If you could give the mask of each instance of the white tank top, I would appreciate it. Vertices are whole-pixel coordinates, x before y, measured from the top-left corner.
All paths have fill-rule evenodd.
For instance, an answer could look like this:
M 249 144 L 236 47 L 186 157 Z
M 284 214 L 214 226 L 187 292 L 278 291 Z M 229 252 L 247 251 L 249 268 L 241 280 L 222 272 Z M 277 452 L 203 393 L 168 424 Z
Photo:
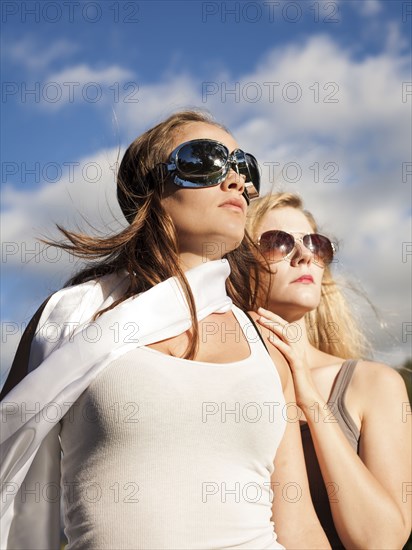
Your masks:
M 270 484 L 274 458 L 286 425 L 283 415 L 285 402 L 278 373 L 249 318 L 237 308 L 232 308 L 249 343 L 250 355 L 244 360 L 221 364 L 201 362 L 172 357 L 147 347 L 142 347 L 129 352 L 107 366 L 88 387 L 61 421 L 62 469 L 65 532 L 69 542 L 65 550 L 131 549 L 135 550 L 214 549 L 283 549 L 276 539 L 274 526 L 270 519 L 273 493 Z

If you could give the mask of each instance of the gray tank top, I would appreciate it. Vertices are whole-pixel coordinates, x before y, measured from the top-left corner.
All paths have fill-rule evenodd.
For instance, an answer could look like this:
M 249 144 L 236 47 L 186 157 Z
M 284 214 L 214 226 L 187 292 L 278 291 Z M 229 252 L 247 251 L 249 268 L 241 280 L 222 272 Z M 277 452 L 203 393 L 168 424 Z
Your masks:
M 319 519 L 333 549 L 345 549 L 339 537 L 334 525 L 329 502 L 329 498 L 332 502 L 339 498 L 339 489 L 336 483 L 329 483 L 327 488 L 324 483 L 308 425 L 306 423 L 301 425 L 301 435 L 312 500 Z M 355 423 L 349 413 L 344 402 L 344 398 L 358 360 L 347 360 L 342 365 L 336 377 L 330 397 L 328 401 L 330 408 L 340 427 L 354 450 L 358 453 L 359 445 L 360 433 Z

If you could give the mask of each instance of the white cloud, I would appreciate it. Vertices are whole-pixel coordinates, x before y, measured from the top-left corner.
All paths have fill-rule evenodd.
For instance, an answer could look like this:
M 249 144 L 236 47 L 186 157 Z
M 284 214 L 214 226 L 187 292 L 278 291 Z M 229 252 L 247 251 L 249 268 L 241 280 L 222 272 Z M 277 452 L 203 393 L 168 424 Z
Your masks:
M 400 24 L 395 21 L 388 21 L 384 33 L 386 37 L 386 47 L 387 51 L 395 53 L 400 52 L 403 50 L 409 51 L 410 47 L 410 43 L 407 37 L 403 36 L 401 29 Z
M 118 66 L 111 66 L 101 69 L 95 69 L 85 64 L 81 64 L 67 68 L 59 72 L 48 75 L 41 85 L 41 91 L 39 105 L 44 108 L 58 110 L 70 103 L 78 105 L 91 105 L 96 104 L 103 106 L 126 101 L 132 103 L 138 100 L 139 87 L 133 72 Z
M 65 60 L 78 50 L 78 46 L 73 42 L 63 39 L 40 46 L 37 40 L 32 36 L 28 36 L 23 39 L 10 44 L 9 46 L 5 48 L 5 52 L 10 60 L 22 65 L 30 71 L 35 71 L 44 70 L 50 67 L 50 65 L 56 61 L 60 61 Z
M 43 44 L 32 36 L 28 36 L 18 41 L 11 42 L 5 46 L 3 54 L 4 57 L 22 65 L 28 71 L 25 81 L 20 83 L 23 92 L 25 88 L 37 90 L 37 97 L 36 104 L 43 108 L 55 111 L 70 103 L 74 103 L 78 105 L 91 105 L 95 104 L 104 105 L 116 104 L 122 101 L 126 101 L 133 104 L 138 96 L 139 88 L 135 73 L 129 69 L 116 65 L 100 67 L 92 67 L 84 63 L 68 65 L 69 61 L 79 49 L 78 45 L 65 39 Z M 60 69 L 61 65 L 66 68 Z
M 72 256 L 49 249 L 35 238 L 64 238 L 54 226 L 55 221 L 76 231 L 78 222 L 85 231 L 91 231 L 83 220 L 91 220 L 97 231 L 109 232 L 119 230 L 121 223 L 125 223 L 116 199 L 113 167 L 117 159 L 118 151 L 114 149 L 100 152 L 93 156 L 80 159 L 70 170 L 63 166 L 61 178 L 56 182 L 44 184 L 39 190 L 21 191 L 8 184 L 3 191 L 2 234 L 3 272 L 18 268 L 25 272 L 30 271 L 34 277 L 47 273 L 61 274 L 67 278 L 68 271 L 73 269 L 75 260 Z M 121 220 L 120 224 L 116 222 L 116 218 Z
M 351 6 L 355 9 L 362 15 L 366 17 L 370 17 L 378 15 L 382 10 L 382 5 L 380 0 L 360 0 L 351 2 Z
M 133 78 L 133 74 L 130 70 L 115 66 L 110 66 L 100 70 L 92 68 L 85 64 L 81 64 L 48 76 L 47 81 L 64 82 L 75 82 L 82 85 L 92 82 L 96 82 L 106 86 L 117 82 L 123 82 L 128 79 Z
M 124 101 L 119 101 L 115 108 L 116 114 L 118 118 L 121 132 L 130 132 L 135 136 L 152 124 L 155 124 L 179 109 L 202 106 L 201 95 L 201 90 L 198 89 L 197 83 L 193 78 L 186 74 L 180 74 L 173 77 L 168 76 L 164 79 L 152 84 L 146 85 L 141 85 L 136 96 L 137 102 L 132 104 Z
M 402 76 L 406 74 L 406 63 L 393 56 L 386 54 L 354 62 L 349 52 L 341 51 L 333 41 L 325 36 L 311 39 L 305 47 L 293 46 L 283 51 L 277 50 L 270 55 L 253 74 L 247 75 L 240 81 L 240 90 L 257 88 L 262 94 L 262 100 L 256 103 L 242 101 L 239 105 L 242 114 L 255 111 L 264 114 L 267 122 L 267 130 L 264 134 L 266 140 L 292 137 L 294 143 L 296 134 L 310 135 L 316 139 L 329 139 L 345 145 L 362 135 L 372 131 L 381 132 L 383 127 L 397 130 L 394 136 L 399 138 L 394 146 L 401 146 L 404 151 L 408 129 L 403 122 L 406 112 L 405 106 L 400 100 Z M 270 85 L 273 90 L 272 103 L 268 95 Z

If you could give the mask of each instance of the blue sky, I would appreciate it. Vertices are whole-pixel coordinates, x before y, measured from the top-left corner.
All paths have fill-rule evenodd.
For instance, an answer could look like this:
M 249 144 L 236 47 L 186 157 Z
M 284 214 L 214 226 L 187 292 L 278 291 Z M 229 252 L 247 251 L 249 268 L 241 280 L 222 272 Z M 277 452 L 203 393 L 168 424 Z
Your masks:
M 412 90 L 411 51 L 412 2 L 389 0 L 209 2 L 188 1 L 80 2 L 2 2 L 2 140 L 2 288 L 3 374 L 7 369 L 21 329 L 44 297 L 61 286 L 76 266 L 72 258 L 57 257 L 35 248 L 34 235 L 54 235 L 54 221 L 74 228 L 85 217 L 103 230 L 115 230 L 122 222 L 114 197 L 113 167 L 118 153 L 139 133 L 177 109 L 192 106 L 204 107 L 230 128 L 244 148 L 255 154 L 261 163 L 265 191 L 282 189 L 300 192 L 325 231 L 342 242 L 336 273 L 361 283 L 386 324 L 386 329 L 352 296 L 376 343 L 377 358 L 396 366 L 411 353 L 410 268 L 412 261 L 410 218 L 411 179 L 410 170 Z M 36 258 L 29 250 L 40 252 Z

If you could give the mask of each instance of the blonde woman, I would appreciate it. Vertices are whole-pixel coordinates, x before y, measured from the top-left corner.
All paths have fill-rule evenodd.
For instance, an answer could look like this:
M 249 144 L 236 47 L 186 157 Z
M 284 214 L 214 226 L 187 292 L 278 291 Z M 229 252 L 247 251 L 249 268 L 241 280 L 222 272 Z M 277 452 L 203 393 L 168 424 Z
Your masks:
M 295 420 L 299 420 L 312 496 L 318 516 L 333 548 L 386 549 L 400 549 L 408 538 L 411 524 L 410 486 L 411 480 L 411 417 L 405 385 L 398 373 L 386 365 L 362 359 L 365 352 L 365 338 L 356 323 L 332 274 L 331 265 L 336 250 L 333 244 L 325 235 L 319 235 L 315 219 L 304 209 L 300 196 L 290 193 L 277 193 L 253 201 L 248 213 L 248 230 L 257 246 L 261 264 L 260 304 L 266 307 L 258 309 L 260 325 L 271 330 L 270 342 L 287 358 L 293 377 L 297 402 L 300 408 Z

